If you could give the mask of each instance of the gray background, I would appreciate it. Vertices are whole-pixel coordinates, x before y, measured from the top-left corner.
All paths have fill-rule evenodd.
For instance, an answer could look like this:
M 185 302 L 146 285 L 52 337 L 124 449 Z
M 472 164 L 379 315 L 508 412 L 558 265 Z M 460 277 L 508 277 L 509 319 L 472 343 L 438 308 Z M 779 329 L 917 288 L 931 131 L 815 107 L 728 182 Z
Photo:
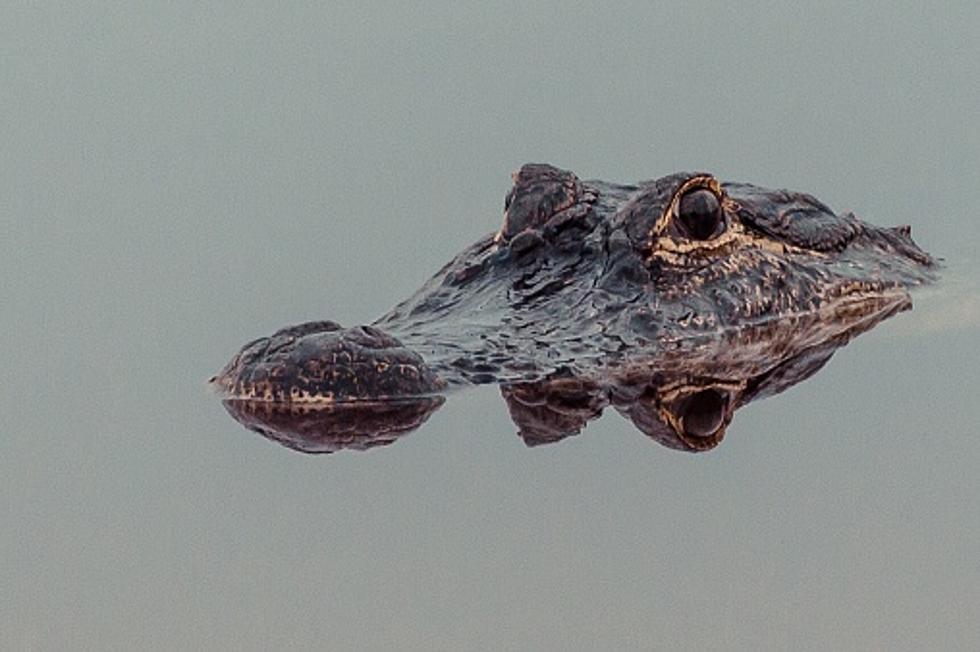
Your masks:
M 978 3 L 813 3 L 574 6 L 567 3 L 328 3 L 267 8 L 239 3 L 123 5 L 10 2 L 0 20 L 0 649 L 268 648 L 371 649 L 646 649 L 650 648 L 977 649 L 980 645 L 980 478 L 976 193 L 980 184 Z M 943 285 L 918 296 L 917 307 L 849 345 L 812 381 L 740 411 L 719 449 L 697 457 L 662 449 L 610 414 L 570 441 L 529 450 L 515 435 L 497 391 L 486 387 L 455 397 L 421 430 L 385 450 L 310 458 L 269 443 L 232 422 L 203 383 L 245 341 L 290 323 L 327 316 L 348 324 L 368 322 L 406 295 L 462 247 L 498 226 L 510 171 L 526 161 L 549 161 L 588 177 L 628 182 L 695 167 L 731 179 L 799 189 L 880 224 L 911 223 L 918 242 L 950 263 Z

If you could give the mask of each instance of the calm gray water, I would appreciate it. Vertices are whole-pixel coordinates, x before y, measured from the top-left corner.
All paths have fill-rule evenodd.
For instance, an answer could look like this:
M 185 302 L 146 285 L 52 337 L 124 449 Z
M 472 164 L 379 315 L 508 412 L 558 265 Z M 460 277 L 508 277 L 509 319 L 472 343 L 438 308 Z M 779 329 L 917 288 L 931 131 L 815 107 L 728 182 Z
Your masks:
M 737 8 L 730 3 L 572 8 L 562 3 L 475 5 L 324 3 L 323 8 L 80 7 L 13 1 L 0 22 L 0 649 L 111 649 L 548 650 L 591 649 L 980 649 L 980 411 L 977 189 L 980 185 L 978 4 L 893 3 L 887 11 L 835 3 Z M 288 324 L 327 316 L 347 324 L 368 322 L 408 294 L 458 250 L 498 226 L 510 171 L 526 161 L 549 161 L 588 177 L 628 182 L 694 168 L 726 178 L 802 190 L 878 224 L 911 223 L 918 243 L 950 264 L 943 284 L 917 297 L 917 307 L 850 343 L 811 381 L 739 411 L 721 447 L 700 456 L 660 448 L 612 413 L 559 445 L 525 448 L 498 393 L 489 387 L 454 396 L 421 430 L 382 450 L 307 457 L 269 442 L 234 423 L 203 384 L 243 342 Z

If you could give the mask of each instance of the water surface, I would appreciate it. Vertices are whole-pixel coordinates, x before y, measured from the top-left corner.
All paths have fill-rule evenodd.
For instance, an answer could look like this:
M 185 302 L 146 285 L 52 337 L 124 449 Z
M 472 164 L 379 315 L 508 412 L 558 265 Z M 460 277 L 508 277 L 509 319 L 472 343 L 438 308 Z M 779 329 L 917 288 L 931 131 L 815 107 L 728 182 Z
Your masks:
M 206 9 L 195 5 L 111 10 L 19 2 L 0 24 L 0 278 L 0 647 L 7 649 L 264 649 L 285 646 L 310 649 L 975 649 L 980 646 L 980 481 L 976 189 L 980 184 L 977 7 L 969 2 L 934 8 L 901 2 L 886 13 L 831 2 L 807 9 L 717 6 L 592 8 L 452 6 Z M 943 284 L 916 297 L 917 306 L 849 344 L 812 380 L 739 411 L 721 447 L 697 456 L 660 447 L 612 413 L 556 445 L 525 447 L 495 388 L 454 395 L 421 429 L 381 450 L 308 457 L 267 441 L 235 424 L 203 384 L 243 342 L 288 324 L 319 318 L 365 324 L 405 297 L 457 251 L 498 226 L 510 171 L 526 161 L 549 161 L 587 177 L 630 182 L 683 169 L 708 169 L 723 178 L 798 189 L 877 224 L 911 224 L 918 243 L 949 262 Z

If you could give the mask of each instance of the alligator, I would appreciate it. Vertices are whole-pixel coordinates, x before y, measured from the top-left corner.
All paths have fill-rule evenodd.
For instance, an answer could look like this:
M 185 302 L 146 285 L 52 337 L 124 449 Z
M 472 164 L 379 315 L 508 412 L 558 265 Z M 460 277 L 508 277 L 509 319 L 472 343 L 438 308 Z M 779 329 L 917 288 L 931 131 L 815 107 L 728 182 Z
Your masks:
M 821 369 L 838 348 L 885 319 L 912 306 L 906 296 L 895 292 L 853 303 L 831 315 L 814 312 L 764 322 L 739 329 L 731 329 L 715 337 L 684 340 L 655 354 L 637 355 L 615 375 L 578 377 L 563 372 L 537 381 L 500 384 L 500 390 L 519 435 L 528 446 L 554 443 L 576 434 L 610 407 L 631 421 L 639 431 L 666 447 L 687 452 L 709 451 L 721 442 L 736 410 L 757 399 L 773 396 L 808 378 Z M 378 401 L 286 402 L 228 398 L 222 402 L 230 415 L 248 429 L 289 448 L 311 454 L 336 452 L 343 449 L 364 450 L 393 443 L 419 428 L 446 400 L 440 394 Z
M 502 226 L 458 254 L 415 293 L 369 325 L 346 328 L 331 320 L 298 324 L 246 344 L 211 381 L 232 414 L 258 431 L 275 431 L 262 420 L 285 418 L 295 434 L 297 421 L 327 420 L 363 447 L 391 441 L 422 423 L 449 389 L 497 382 L 526 442 L 554 441 L 575 432 L 611 404 L 659 442 L 684 450 L 707 450 L 719 442 L 736 406 L 814 373 L 838 346 L 910 304 L 909 289 L 938 279 L 939 262 L 913 243 L 909 226 L 882 228 L 833 210 L 809 194 L 720 181 L 708 173 L 679 173 L 631 185 L 579 179 L 574 173 L 546 164 L 526 164 L 513 174 L 513 186 L 506 196 Z M 577 405 L 574 418 L 548 407 L 556 403 Z M 361 431 L 381 435 L 358 438 Z

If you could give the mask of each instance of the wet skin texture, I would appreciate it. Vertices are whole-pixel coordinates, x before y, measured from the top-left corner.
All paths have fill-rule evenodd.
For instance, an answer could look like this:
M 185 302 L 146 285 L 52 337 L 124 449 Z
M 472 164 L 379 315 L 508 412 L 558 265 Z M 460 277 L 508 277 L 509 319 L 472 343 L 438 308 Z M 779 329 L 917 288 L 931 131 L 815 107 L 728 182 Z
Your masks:
M 936 280 L 937 263 L 912 242 L 909 227 L 880 228 L 832 210 L 810 195 L 737 183 L 722 183 L 706 173 L 679 173 L 634 185 L 579 180 L 575 174 L 545 164 L 529 164 L 514 173 L 501 228 L 461 252 L 412 296 L 368 326 L 345 328 L 330 320 L 300 324 L 246 344 L 211 382 L 225 399 L 309 408 L 432 396 L 454 386 L 499 382 L 512 408 L 537 387 L 574 378 L 600 406 L 642 374 L 694 369 L 699 377 L 728 368 L 749 376 L 776 368 L 818 344 L 840 340 L 908 304 L 908 288 Z M 727 399 L 703 395 L 694 405 L 707 416 L 688 419 L 687 431 L 711 434 L 724 429 Z
M 907 295 L 893 292 L 821 311 L 771 320 L 714 335 L 680 340 L 658 350 L 639 351 L 604 375 L 576 376 L 566 370 L 537 381 L 501 383 L 500 389 L 518 433 L 528 446 L 554 443 L 576 434 L 610 407 L 631 421 L 635 428 L 659 444 L 682 451 L 701 452 L 713 449 L 721 442 L 736 410 L 755 400 L 777 394 L 817 373 L 837 349 L 890 316 L 910 307 Z M 229 414 L 245 427 L 287 447 L 305 453 L 329 453 L 344 449 L 364 450 L 390 444 L 418 428 L 444 402 L 443 396 L 420 396 L 405 399 L 320 402 L 280 402 L 231 398 L 222 401 Z

